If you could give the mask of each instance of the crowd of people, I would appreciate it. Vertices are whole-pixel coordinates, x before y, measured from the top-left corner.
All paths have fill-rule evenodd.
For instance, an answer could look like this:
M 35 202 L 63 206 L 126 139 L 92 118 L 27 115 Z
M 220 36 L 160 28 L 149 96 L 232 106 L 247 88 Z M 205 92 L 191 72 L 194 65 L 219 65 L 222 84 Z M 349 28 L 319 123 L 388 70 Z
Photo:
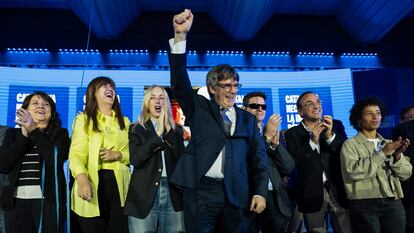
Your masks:
M 153 85 L 145 91 L 141 111 L 136 121 L 132 123 L 122 113 L 120 104 L 116 96 L 116 84 L 108 77 L 95 77 L 87 86 L 85 110 L 76 116 L 71 137 L 61 123 L 54 101 L 45 93 L 39 91 L 27 96 L 22 105 L 16 112 L 16 123 L 20 128 L 1 128 L 0 172 L 9 176 L 1 191 L 1 207 L 4 212 L 5 233 L 64 232 L 68 224 L 66 207 L 69 202 L 80 232 L 136 233 L 145 232 L 235 232 L 268 233 L 302 232 L 304 224 L 308 232 L 326 232 L 329 220 L 335 232 L 378 233 L 392 233 L 414 232 L 414 180 L 411 176 L 414 150 L 410 140 L 414 140 L 414 106 L 410 106 L 400 112 L 401 124 L 394 129 L 392 139 L 385 139 L 377 131 L 386 114 L 385 105 L 377 98 L 358 99 L 350 111 L 350 123 L 359 133 L 349 139 L 341 121 L 323 113 L 322 103 L 317 92 L 303 92 L 297 100 L 296 107 L 303 120 L 300 124 L 282 132 L 280 128 L 282 116 L 272 113 L 266 123 L 266 94 L 261 92 L 252 92 L 244 96 L 242 108 L 236 107 L 235 102 L 240 86 L 240 78 L 234 67 L 224 64 L 212 67 L 207 74 L 206 82 L 209 98 L 194 93 L 187 71 L 186 39 L 195 18 L 189 9 L 173 17 L 174 38 L 169 41 L 171 52 L 169 57 L 172 97 L 162 86 Z M 74 183 L 68 191 L 63 168 L 64 160 L 69 160 L 69 167 Z

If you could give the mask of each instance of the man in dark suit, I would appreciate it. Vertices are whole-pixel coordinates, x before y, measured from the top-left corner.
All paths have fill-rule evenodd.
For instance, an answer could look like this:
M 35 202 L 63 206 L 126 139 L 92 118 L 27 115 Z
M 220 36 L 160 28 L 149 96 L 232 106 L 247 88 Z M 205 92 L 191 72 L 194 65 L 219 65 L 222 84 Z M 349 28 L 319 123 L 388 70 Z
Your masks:
M 193 16 L 190 10 L 186 10 L 174 17 L 173 21 L 175 37 L 170 40 L 171 53 L 170 58 L 172 92 L 182 108 L 192 131 L 192 137 L 178 163 L 171 179 L 172 182 L 184 188 L 184 209 L 186 232 L 213 232 L 218 221 L 221 228 L 218 232 L 247 232 L 252 212 L 260 213 L 266 208 L 267 187 L 268 183 L 267 164 L 267 159 L 264 141 L 259 132 L 254 115 L 237 107 L 235 101 L 240 86 L 239 77 L 234 68 L 228 65 L 219 65 L 214 67 L 208 72 L 206 80 L 208 91 L 212 96 L 211 100 L 194 93 L 186 69 L 186 57 L 185 50 L 186 36 L 192 26 Z
M 411 232 L 410 233 L 414 232 L 414 178 L 412 175 L 410 178 L 402 182 L 401 182 L 404 193 L 404 198 L 402 199 L 404 207 L 406 214 L 406 233 Z M 410 158 L 410 162 L 413 166 L 414 156 L 414 119 L 403 122 L 396 126 L 392 131 L 392 136 L 393 140 L 397 140 L 399 136 L 403 139 L 409 139 L 411 143 L 405 151 L 404 155 Z M 403 113 L 399 116 L 404 115 Z M 414 109 L 414 107 L 411 108 Z
M 290 174 L 293 169 L 295 164 L 293 159 L 279 140 L 279 129 L 281 122 L 281 116 L 276 114 L 271 115 L 265 127 L 263 120 L 266 116 L 266 95 L 262 92 L 251 92 L 244 96 L 243 101 L 244 109 L 256 116 L 258 123 L 259 130 L 264 138 L 268 157 L 269 169 L 269 176 L 267 206 L 264 212 L 254 217 L 249 230 L 252 233 L 285 233 L 292 213 L 289 197 L 287 193 L 286 186 L 288 184 L 283 183 L 282 178 Z
M 342 179 L 340 167 L 339 153 L 342 144 L 345 140 L 345 133 L 337 131 L 339 128 L 343 129 L 342 123 L 338 121 L 333 122 L 332 117 L 327 115 L 322 116 L 322 104 L 318 96 L 312 92 L 305 92 L 298 97 L 297 104 L 297 108 L 300 115 L 303 119 L 300 124 L 287 130 L 285 135 L 288 151 L 295 159 L 298 171 L 298 182 L 297 187 L 298 191 L 297 200 L 299 211 L 303 213 L 307 222 L 308 232 L 326 232 L 326 221 L 325 216 L 328 211 L 331 215 L 335 232 L 351 232 L 350 226 L 348 210 L 344 208 L 346 201 L 346 196 Z M 339 127 L 336 126 L 337 122 Z

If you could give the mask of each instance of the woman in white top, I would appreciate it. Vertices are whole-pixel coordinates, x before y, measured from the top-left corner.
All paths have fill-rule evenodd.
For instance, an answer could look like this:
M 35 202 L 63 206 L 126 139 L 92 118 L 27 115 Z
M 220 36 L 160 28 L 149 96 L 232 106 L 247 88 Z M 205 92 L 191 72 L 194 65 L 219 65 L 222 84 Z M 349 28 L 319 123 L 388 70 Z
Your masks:
M 352 125 L 359 133 L 355 136 L 345 141 L 341 149 L 341 168 L 349 205 L 351 222 L 354 232 L 369 233 L 383 233 L 390 232 L 401 233 L 405 231 L 405 213 L 401 201 L 403 194 L 400 182 L 409 178 L 412 172 L 412 166 L 402 153 L 406 149 L 410 142 L 400 138 L 394 141 L 384 139 L 377 131 L 386 114 L 384 105 L 377 98 L 366 98 L 355 103 L 351 110 L 350 120 Z

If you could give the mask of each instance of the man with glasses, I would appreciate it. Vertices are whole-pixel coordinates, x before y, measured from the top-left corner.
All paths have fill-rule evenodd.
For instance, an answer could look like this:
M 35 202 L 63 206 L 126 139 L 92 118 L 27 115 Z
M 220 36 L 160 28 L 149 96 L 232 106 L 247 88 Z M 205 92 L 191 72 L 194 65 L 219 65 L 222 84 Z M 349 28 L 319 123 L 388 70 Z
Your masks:
M 295 164 L 293 159 L 279 140 L 279 128 L 282 120 L 280 115 L 276 114 L 271 115 L 266 125 L 264 125 L 263 121 L 266 116 L 266 95 L 262 92 L 251 92 L 244 96 L 243 101 L 244 109 L 256 116 L 258 127 L 264 139 L 268 157 L 269 168 L 268 173 L 269 177 L 267 207 L 264 212 L 254 217 L 250 226 L 250 233 L 285 233 L 292 213 L 288 193 L 287 195 L 286 184 L 281 180 L 286 176 L 293 170 Z
M 172 182 L 184 188 L 184 209 L 186 232 L 247 232 L 251 214 L 260 213 L 266 208 L 267 187 L 268 182 L 266 150 L 263 139 L 259 133 L 255 117 L 251 114 L 235 106 L 235 100 L 240 87 L 238 74 L 234 68 L 228 65 L 218 65 L 210 69 L 206 78 L 206 83 L 209 93 L 212 97 L 210 100 L 193 92 L 186 68 L 186 56 L 185 52 L 186 36 L 192 25 L 193 15 L 189 9 L 173 17 L 173 23 L 175 36 L 170 41 L 171 52 L 170 56 L 171 78 L 172 93 L 179 103 L 189 123 L 192 133 L 192 137 L 179 161 L 171 178 Z M 215 226 L 220 226 L 219 230 Z
M 348 210 L 342 207 L 346 207 L 346 196 L 340 168 L 340 159 L 339 155 L 341 147 L 346 138 L 343 125 L 340 121 L 333 121 L 332 117 L 328 115 L 322 115 L 322 103 L 318 95 L 312 92 L 304 92 L 299 97 L 296 104 L 299 113 L 303 120 L 300 124 L 287 130 L 285 137 L 288 151 L 294 158 L 296 162 L 298 173 L 298 191 L 297 196 L 298 208 L 300 212 L 304 213 L 308 232 L 326 232 L 326 215 L 329 211 L 335 232 L 351 232 L 349 218 Z

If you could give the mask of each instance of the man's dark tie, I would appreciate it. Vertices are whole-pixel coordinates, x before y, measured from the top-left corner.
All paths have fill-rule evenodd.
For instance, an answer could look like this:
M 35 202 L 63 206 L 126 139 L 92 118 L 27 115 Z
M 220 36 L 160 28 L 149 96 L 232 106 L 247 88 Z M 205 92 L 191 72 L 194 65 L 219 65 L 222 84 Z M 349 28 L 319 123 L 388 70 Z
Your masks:
M 227 135 L 231 135 L 231 129 L 232 123 L 228 116 L 226 115 L 228 114 L 226 114 L 229 110 L 225 108 L 222 108 L 221 113 L 223 119 L 223 123 L 225 131 Z
M 264 126 L 262 125 L 260 125 L 259 128 L 259 132 L 262 137 L 263 135 L 263 130 Z

